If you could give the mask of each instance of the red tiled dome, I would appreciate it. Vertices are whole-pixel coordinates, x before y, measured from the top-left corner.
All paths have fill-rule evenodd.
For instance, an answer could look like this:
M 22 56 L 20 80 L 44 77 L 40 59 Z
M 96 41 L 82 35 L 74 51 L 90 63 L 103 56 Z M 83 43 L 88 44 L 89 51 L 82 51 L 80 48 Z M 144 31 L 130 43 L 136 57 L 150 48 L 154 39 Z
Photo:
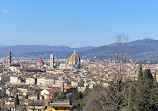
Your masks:
M 40 58 L 37 62 L 37 64 L 44 64 L 43 60 L 41 59 Z
M 71 56 L 70 55 L 69 61 L 73 62 L 74 61 L 79 62 L 79 58 L 80 59 L 78 55 L 77 55 L 75 51 L 74 52 Z

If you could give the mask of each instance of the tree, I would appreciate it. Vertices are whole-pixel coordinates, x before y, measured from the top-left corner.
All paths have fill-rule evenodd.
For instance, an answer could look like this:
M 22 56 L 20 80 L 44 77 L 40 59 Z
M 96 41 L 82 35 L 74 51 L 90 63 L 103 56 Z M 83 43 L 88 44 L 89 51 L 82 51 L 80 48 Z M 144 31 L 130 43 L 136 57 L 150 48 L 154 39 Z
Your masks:
M 27 107 L 25 106 L 20 106 L 19 111 L 27 111 Z
M 154 111 L 153 104 L 151 106 L 151 102 L 150 100 L 152 91 L 154 87 L 153 82 L 153 77 L 150 71 L 150 69 L 145 69 L 147 70 L 144 70 L 142 74 L 142 78 L 138 78 L 138 81 L 142 81 L 142 84 L 139 84 L 138 82 L 137 88 L 136 99 L 135 106 L 135 110 L 138 111 L 147 111 L 151 110 L 149 111 L 153 110 Z
M 84 96 L 87 96 L 91 90 L 88 85 L 87 87 L 86 85 L 86 87 L 85 91 Z
M 56 100 L 66 99 L 66 93 L 62 93 L 58 95 L 53 99 Z
M 77 91 L 78 90 L 76 90 L 72 91 L 73 92 L 69 95 L 69 99 L 72 104 L 72 105 L 74 109 L 78 109 L 79 110 L 83 108 L 84 104 L 83 100 L 82 97 L 83 99 L 83 94 L 82 93 Z
M 119 74 L 120 77 L 122 72 L 123 73 L 126 72 L 126 63 L 129 58 L 129 56 L 127 52 L 128 38 L 126 35 L 121 34 L 117 36 L 116 41 L 116 42 L 111 45 L 111 51 L 114 56 L 113 58 L 114 58 L 116 64 L 118 64 L 116 65 L 120 67 L 116 68 L 117 76 L 116 74 L 117 78 Z
M 156 71 L 155 69 L 154 80 L 153 81 L 154 87 L 158 87 L 156 75 Z
M 138 82 L 142 81 L 143 77 L 142 79 L 143 76 L 142 69 L 142 64 L 140 64 L 138 74 Z
M 108 87 L 106 88 L 105 92 L 107 100 L 106 102 L 109 106 L 109 109 L 112 110 L 116 111 L 120 110 L 121 107 L 125 105 L 125 100 L 124 102 L 125 98 L 125 90 L 126 92 L 125 87 L 125 83 L 121 81 L 123 80 L 121 79 L 117 79 L 115 80 L 114 80 L 110 82 Z
M 134 83 L 137 83 L 134 81 L 130 83 L 129 92 L 128 96 L 129 94 L 128 98 L 126 98 L 128 101 L 128 107 L 129 111 L 133 111 L 135 108 L 134 103 L 135 105 L 135 101 L 136 97 L 135 99 L 135 93 L 137 90 L 136 86 L 138 85 Z
M 84 101 L 85 107 L 84 105 L 83 111 L 107 111 L 108 109 L 106 102 L 107 100 L 105 95 L 104 88 L 102 86 L 98 86 L 96 87 L 90 91 L 88 95 L 86 95 L 85 99 L 84 97 Z
M 28 93 L 25 97 L 25 99 L 28 99 Z
M 40 92 L 38 92 L 37 95 L 37 100 L 40 100 Z
M 36 89 L 35 92 L 36 95 L 37 93 L 37 100 L 40 100 L 40 96 L 41 90 L 40 89 Z
M 126 71 L 126 63 L 128 59 L 127 48 L 128 41 L 128 37 L 124 35 L 118 35 L 117 38 L 116 43 L 112 44 L 111 47 L 112 50 L 110 51 L 113 53 L 115 62 L 117 64 L 115 70 L 114 76 L 112 80 L 107 88 L 104 88 L 100 86 L 98 86 L 98 88 L 91 91 L 89 95 L 87 97 L 88 99 L 86 103 L 84 104 L 86 105 L 84 109 L 89 110 L 104 110 L 117 111 L 121 109 L 121 107 L 125 105 L 127 103 L 125 102 L 126 96 L 126 89 L 125 84 L 122 80 L 122 76 Z
M 151 109 L 154 111 L 158 111 L 158 88 L 156 87 L 154 87 L 151 92 L 149 101 L 150 103 L 149 102 L 150 106 L 150 110 Z
M 56 92 L 53 94 L 53 98 L 56 98 L 59 94 L 60 93 Z
M 17 93 L 15 100 L 15 108 L 18 109 L 20 103 L 18 94 Z

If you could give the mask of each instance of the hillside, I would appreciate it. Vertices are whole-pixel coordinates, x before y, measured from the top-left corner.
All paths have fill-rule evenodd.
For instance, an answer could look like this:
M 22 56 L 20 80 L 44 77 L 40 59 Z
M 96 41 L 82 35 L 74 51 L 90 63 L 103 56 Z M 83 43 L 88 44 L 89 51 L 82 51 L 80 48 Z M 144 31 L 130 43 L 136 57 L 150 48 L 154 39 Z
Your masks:
M 98 47 L 89 47 L 91 46 L 86 47 L 76 48 L 72 48 L 65 46 L 54 46 L 36 45 L 30 45 L 12 46 L 4 47 L 0 48 L 0 56 L 7 56 L 8 51 L 12 51 L 14 56 L 30 57 L 49 58 L 49 54 L 53 53 L 58 58 L 67 58 L 72 54 L 74 49 L 75 49 L 80 57 L 86 59 L 92 59 L 90 60 L 97 59 L 105 59 L 112 58 L 113 56 L 110 51 L 110 44 L 108 45 L 106 45 Z M 129 41 L 127 48 L 126 46 L 126 50 L 132 59 L 136 59 L 158 61 L 158 40 L 146 39 L 142 39 L 144 40 L 138 40 L 130 42 Z

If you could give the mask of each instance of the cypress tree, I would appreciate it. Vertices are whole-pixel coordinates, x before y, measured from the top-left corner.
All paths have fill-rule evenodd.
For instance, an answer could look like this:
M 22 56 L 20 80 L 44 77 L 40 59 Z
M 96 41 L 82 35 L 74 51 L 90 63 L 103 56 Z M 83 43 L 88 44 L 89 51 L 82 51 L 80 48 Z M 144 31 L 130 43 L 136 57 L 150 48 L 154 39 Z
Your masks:
M 138 82 L 141 83 L 143 75 L 142 70 L 142 64 L 140 64 L 138 74 Z
M 28 99 L 28 95 L 27 96 L 26 94 L 25 99 Z
M 152 110 L 157 111 L 158 109 L 158 88 L 156 78 L 156 70 L 155 72 L 153 82 L 154 87 L 152 89 L 150 96 L 150 109 L 154 109 Z
M 136 90 L 134 86 L 134 83 L 131 83 L 129 88 L 129 92 L 128 103 L 128 107 L 129 111 L 133 111 L 134 109 L 135 98 L 135 94 Z
M 37 94 L 37 100 L 40 100 L 40 91 L 38 91 Z
M 15 108 L 17 109 L 20 103 L 19 101 L 19 97 L 17 93 L 15 100 Z
M 150 96 L 153 86 L 153 77 L 150 71 L 150 69 L 147 69 L 143 71 L 142 79 L 140 80 L 139 81 L 140 77 L 138 80 L 138 84 L 139 83 L 137 87 L 139 88 L 137 88 L 136 101 L 135 105 L 136 107 L 136 111 L 147 111 L 151 110 L 150 103 Z M 141 85 L 140 83 L 141 81 Z
M 157 83 L 156 76 L 156 71 L 155 69 L 154 80 L 153 81 L 154 87 L 157 87 Z

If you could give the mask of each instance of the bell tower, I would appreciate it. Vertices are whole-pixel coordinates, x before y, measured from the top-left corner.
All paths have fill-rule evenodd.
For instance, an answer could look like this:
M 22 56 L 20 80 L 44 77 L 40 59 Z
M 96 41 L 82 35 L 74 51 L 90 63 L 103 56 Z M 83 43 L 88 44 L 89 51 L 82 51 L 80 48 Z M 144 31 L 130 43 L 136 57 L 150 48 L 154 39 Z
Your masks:
M 54 68 L 54 54 L 50 54 L 50 67 L 53 68 Z
M 9 50 L 8 55 L 8 64 L 11 64 L 11 52 Z

